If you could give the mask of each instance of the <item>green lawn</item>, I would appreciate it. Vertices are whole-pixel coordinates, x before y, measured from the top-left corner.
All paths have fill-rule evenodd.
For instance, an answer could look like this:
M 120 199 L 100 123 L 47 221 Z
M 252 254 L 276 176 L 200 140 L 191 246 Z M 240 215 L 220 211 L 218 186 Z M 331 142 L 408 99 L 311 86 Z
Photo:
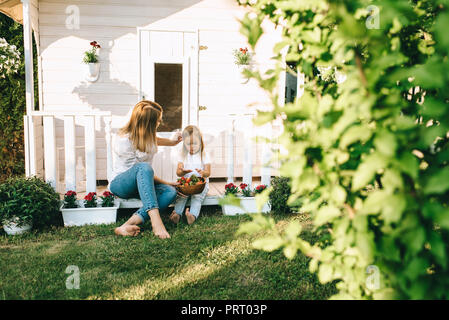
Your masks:
M 220 215 L 217 207 L 208 207 L 206 211 L 194 225 L 189 226 L 183 221 L 178 226 L 165 222 L 172 239 L 163 240 L 153 237 L 150 224 L 145 225 L 142 234 L 133 238 L 116 237 L 113 233 L 114 226 L 94 226 L 63 228 L 56 228 L 50 231 L 11 237 L 0 231 L 0 299 L 326 299 L 335 292 L 334 286 L 320 284 L 316 276 L 308 272 L 307 258 L 300 254 L 292 261 L 288 261 L 280 251 L 269 253 L 251 249 L 251 236 L 234 236 L 239 224 L 250 219 L 248 216 L 227 217 Z M 80 270 L 80 289 L 68 290 L 65 285 L 68 275 L 65 271 L 68 265 L 77 265 Z M 305 220 L 304 215 L 289 217 L 275 217 L 279 224 L 285 224 L 291 219 Z M 121 212 L 119 218 L 121 223 L 129 216 L 129 212 Z M 309 239 L 313 236 L 309 231 L 306 235 Z

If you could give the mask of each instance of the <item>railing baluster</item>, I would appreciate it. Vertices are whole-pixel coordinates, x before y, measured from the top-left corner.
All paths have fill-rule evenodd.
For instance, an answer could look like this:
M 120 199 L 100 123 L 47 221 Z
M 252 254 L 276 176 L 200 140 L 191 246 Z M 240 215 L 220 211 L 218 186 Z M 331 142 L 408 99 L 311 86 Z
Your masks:
M 105 135 L 107 154 L 107 179 L 108 177 L 109 182 L 111 182 L 109 179 L 110 179 L 112 172 L 112 155 L 111 134 L 111 123 L 112 117 L 110 116 L 106 116 L 103 118 L 105 125 Z
M 271 182 L 271 166 L 270 162 L 271 158 L 271 143 L 267 142 L 264 142 L 262 150 L 262 158 L 261 179 L 261 183 L 266 185 L 269 186 Z M 263 129 L 264 134 L 264 138 L 266 138 L 271 139 L 272 135 L 271 134 L 271 124 L 269 124 L 264 126 L 264 131 Z
M 65 160 L 65 175 L 66 191 L 71 190 L 76 190 L 76 163 L 75 140 L 75 116 L 64 116 L 64 138 Z
M 252 151 L 253 145 L 252 141 L 253 135 L 253 125 L 251 119 L 253 118 L 249 117 L 246 119 L 249 120 L 248 128 L 244 133 L 244 152 L 243 175 L 243 183 L 247 184 L 250 190 L 251 188 L 252 190 L 252 177 L 253 179 L 252 170 Z
M 45 179 L 56 191 L 57 183 L 57 177 L 56 146 L 55 125 L 55 121 L 53 116 L 43 116 L 44 136 L 44 157 L 45 175 Z
M 234 123 L 235 119 L 232 119 L 231 129 L 228 132 L 227 154 L 227 183 L 233 183 L 234 181 Z
M 86 192 L 96 192 L 96 144 L 95 121 L 95 116 L 84 116 L 85 124 L 85 157 L 86 179 Z

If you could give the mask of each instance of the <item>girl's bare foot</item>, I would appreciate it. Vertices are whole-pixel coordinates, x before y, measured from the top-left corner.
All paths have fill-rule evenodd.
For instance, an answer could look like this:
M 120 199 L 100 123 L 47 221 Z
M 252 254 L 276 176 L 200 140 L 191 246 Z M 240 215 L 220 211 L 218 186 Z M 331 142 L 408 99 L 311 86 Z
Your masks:
M 176 224 L 179 223 L 181 216 L 174 211 L 173 211 L 169 218 L 172 222 Z
M 139 227 L 135 225 L 127 225 L 125 224 L 115 229 L 115 234 L 123 236 L 137 236 L 140 232 L 140 227 Z
M 186 215 L 187 221 L 189 225 L 193 224 L 195 222 L 196 218 L 195 216 L 190 213 L 189 208 L 187 208 L 185 213 Z
M 151 221 L 153 232 L 156 236 L 162 239 L 170 238 L 170 236 L 166 230 L 164 225 L 160 217 L 158 209 L 154 210 L 155 209 L 148 211 Z

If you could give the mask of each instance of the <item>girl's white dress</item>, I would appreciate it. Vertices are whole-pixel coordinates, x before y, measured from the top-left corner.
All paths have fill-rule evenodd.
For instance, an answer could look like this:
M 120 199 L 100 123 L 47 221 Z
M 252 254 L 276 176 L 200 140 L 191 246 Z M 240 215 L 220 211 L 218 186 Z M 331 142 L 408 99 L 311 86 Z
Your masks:
M 211 164 L 209 153 L 203 151 L 203 155 L 202 159 L 199 151 L 198 153 L 191 155 L 189 152 L 184 158 L 181 154 L 178 162 L 182 162 L 185 170 L 191 170 L 193 171 L 183 176 L 188 178 L 193 175 L 200 176 L 200 175 L 196 169 L 204 170 L 206 164 Z M 206 184 L 204 189 L 201 193 L 190 196 L 191 200 L 190 209 L 190 213 L 197 218 L 200 212 L 202 204 L 209 190 L 209 178 L 206 178 Z M 184 214 L 184 210 L 189 197 L 182 197 L 178 195 L 176 200 L 175 207 L 175 212 L 180 215 Z

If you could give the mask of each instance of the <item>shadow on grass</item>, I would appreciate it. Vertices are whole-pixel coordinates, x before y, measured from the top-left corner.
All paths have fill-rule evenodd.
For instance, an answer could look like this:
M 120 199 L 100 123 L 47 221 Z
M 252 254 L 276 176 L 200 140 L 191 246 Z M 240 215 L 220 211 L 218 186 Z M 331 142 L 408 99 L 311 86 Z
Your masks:
M 142 234 L 137 237 L 120 238 L 113 234 L 113 229 L 125 221 L 136 210 L 120 211 L 118 224 L 106 226 L 91 226 L 55 229 L 45 233 L 25 235 L 11 238 L 0 237 L 0 269 L 4 280 L 0 282 L 0 299 L 197 299 L 326 299 L 332 290 L 331 286 L 321 286 L 313 275 L 308 272 L 306 257 L 299 254 L 293 261 L 288 261 L 281 252 L 269 253 L 254 250 L 250 248 L 251 239 L 247 236 L 235 237 L 235 232 L 242 222 L 250 220 L 249 216 L 226 217 L 219 215 L 219 209 L 211 207 L 204 211 L 196 223 L 189 227 L 185 222 L 175 226 L 168 222 L 167 214 L 161 215 L 172 238 L 167 240 L 158 239 L 153 236 L 150 223 L 144 226 Z M 69 275 L 64 272 L 69 264 L 80 268 L 80 290 L 66 290 L 66 281 Z
M 144 225 L 144 232 L 137 237 L 120 238 L 113 234 L 113 230 L 130 216 L 125 214 L 117 224 L 105 226 L 90 226 L 55 229 L 42 234 L 32 234 L 0 238 L 0 268 L 3 280 L 0 284 L 0 298 L 11 299 L 68 299 L 103 298 L 113 292 L 131 286 L 136 285 L 149 278 L 165 278 L 181 271 L 185 263 L 194 262 L 197 257 L 211 248 L 221 246 L 233 239 L 233 235 L 240 221 L 246 220 L 244 217 L 230 218 L 213 215 L 205 215 L 192 226 L 182 224 L 175 226 L 167 222 L 167 215 L 162 216 L 172 239 L 163 240 L 153 237 L 150 224 Z M 80 271 L 80 290 L 67 290 L 65 284 L 69 275 L 64 272 L 69 265 L 76 265 Z

